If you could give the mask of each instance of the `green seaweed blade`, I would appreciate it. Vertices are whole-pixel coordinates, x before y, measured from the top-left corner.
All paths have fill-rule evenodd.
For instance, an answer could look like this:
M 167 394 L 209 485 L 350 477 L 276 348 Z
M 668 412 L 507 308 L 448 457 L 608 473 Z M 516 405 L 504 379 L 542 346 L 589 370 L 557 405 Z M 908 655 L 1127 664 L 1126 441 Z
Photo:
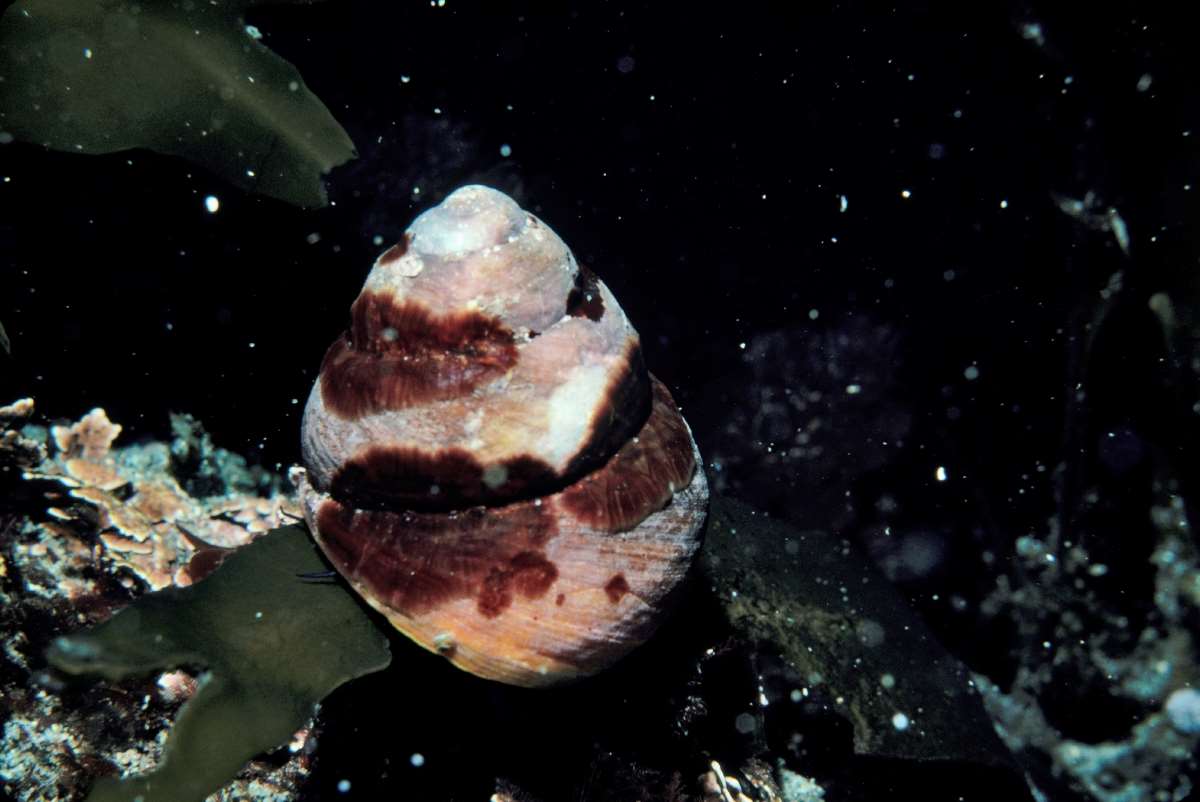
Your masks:
M 54 666 L 70 674 L 95 674 L 114 680 L 182 666 L 205 668 L 196 695 L 184 705 L 167 742 L 160 767 L 146 776 L 98 781 L 88 802 L 106 802 L 139 798 L 144 802 L 198 802 L 228 783 L 252 756 L 286 742 L 311 716 L 315 705 L 342 683 L 386 667 L 391 659 L 386 639 L 344 584 L 304 582 L 298 575 L 326 569 L 306 530 L 296 525 L 276 529 L 231 555 L 211 576 L 192 586 L 148 594 L 93 629 L 58 639 L 46 655 Z
M 296 68 L 263 45 L 247 28 L 242 13 L 249 2 L 116 2 L 112 0 L 18 0 L 0 16 L 0 131 L 20 140 L 71 153 L 105 154 L 139 147 L 177 156 L 201 165 L 240 187 L 307 208 L 327 204 L 321 175 L 355 156 L 353 141 L 322 102 L 308 89 Z

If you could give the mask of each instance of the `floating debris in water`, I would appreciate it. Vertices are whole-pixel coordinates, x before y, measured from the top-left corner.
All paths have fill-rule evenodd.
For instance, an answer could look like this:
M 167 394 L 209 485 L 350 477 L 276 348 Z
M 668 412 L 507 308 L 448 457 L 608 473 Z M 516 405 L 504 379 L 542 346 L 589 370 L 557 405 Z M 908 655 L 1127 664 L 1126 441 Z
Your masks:
M 1127 225 L 1117 209 L 1110 206 L 1104 208 L 1096 194 L 1090 191 L 1081 200 L 1053 193 L 1053 198 L 1060 211 L 1096 231 L 1110 232 L 1123 253 L 1128 257 L 1130 250 L 1130 237 Z

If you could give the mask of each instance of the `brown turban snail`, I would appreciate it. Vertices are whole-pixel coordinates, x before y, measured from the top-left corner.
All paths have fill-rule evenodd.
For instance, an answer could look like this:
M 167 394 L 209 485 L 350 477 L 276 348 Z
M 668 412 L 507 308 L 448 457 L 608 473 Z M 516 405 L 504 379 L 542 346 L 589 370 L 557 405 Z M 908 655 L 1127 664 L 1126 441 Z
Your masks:
M 351 310 L 351 328 L 329 347 L 305 410 L 302 434 L 303 471 L 295 473 L 306 521 L 327 557 L 364 599 L 407 636 L 476 675 L 518 685 L 546 685 L 599 672 L 645 640 L 657 626 L 668 596 L 684 577 L 698 545 L 709 494 L 695 444 L 667 389 L 644 368 L 637 334 L 607 287 L 576 260 L 554 231 L 501 192 L 482 186 L 466 186 L 415 219 L 402 241 L 379 256 Z

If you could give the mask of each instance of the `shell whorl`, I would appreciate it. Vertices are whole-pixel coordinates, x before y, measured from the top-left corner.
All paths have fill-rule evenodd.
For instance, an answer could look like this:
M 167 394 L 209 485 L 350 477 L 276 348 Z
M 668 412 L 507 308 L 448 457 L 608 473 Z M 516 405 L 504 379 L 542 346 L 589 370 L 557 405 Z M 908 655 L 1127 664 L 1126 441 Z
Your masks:
M 413 220 L 403 241 L 379 256 L 351 310 L 351 327 L 329 347 L 305 410 L 301 445 L 306 471 L 297 481 L 307 521 L 327 556 L 365 598 L 408 636 L 476 674 L 522 685 L 543 684 L 595 672 L 643 641 L 657 622 L 664 599 L 688 570 L 706 508 L 707 489 L 690 432 L 665 388 L 644 370 L 637 333 L 604 283 L 577 264 L 569 249 L 550 228 L 498 190 L 468 185 Z

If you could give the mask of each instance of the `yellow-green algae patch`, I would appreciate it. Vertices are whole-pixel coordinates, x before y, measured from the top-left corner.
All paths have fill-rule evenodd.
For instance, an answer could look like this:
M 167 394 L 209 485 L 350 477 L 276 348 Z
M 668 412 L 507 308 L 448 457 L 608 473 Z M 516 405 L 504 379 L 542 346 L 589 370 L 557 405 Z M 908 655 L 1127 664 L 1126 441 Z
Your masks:
M 297 525 L 273 530 L 229 556 L 213 574 L 194 585 L 148 594 L 95 628 L 56 640 L 46 655 L 54 666 L 70 674 L 96 674 L 111 680 L 182 666 L 199 667 L 203 672 L 196 695 L 184 705 L 166 745 L 161 765 L 147 776 L 99 780 L 88 797 L 89 802 L 140 799 L 144 802 L 199 802 L 230 780 L 252 756 L 286 742 L 311 716 L 316 703 L 346 681 L 387 667 L 391 657 L 385 637 L 341 583 L 305 583 L 299 575 L 326 569 L 305 529 Z
M 208 0 L 193 2 L 123 2 L 119 0 L 18 0 L 0 16 L 0 133 L 53 149 L 77 153 L 101 154 L 141 147 L 197 162 L 240 187 L 309 208 L 327 203 L 320 175 L 354 157 L 354 144 L 323 103 L 305 85 L 297 69 L 260 43 L 244 20 L 245 9 L 270 0 Z

